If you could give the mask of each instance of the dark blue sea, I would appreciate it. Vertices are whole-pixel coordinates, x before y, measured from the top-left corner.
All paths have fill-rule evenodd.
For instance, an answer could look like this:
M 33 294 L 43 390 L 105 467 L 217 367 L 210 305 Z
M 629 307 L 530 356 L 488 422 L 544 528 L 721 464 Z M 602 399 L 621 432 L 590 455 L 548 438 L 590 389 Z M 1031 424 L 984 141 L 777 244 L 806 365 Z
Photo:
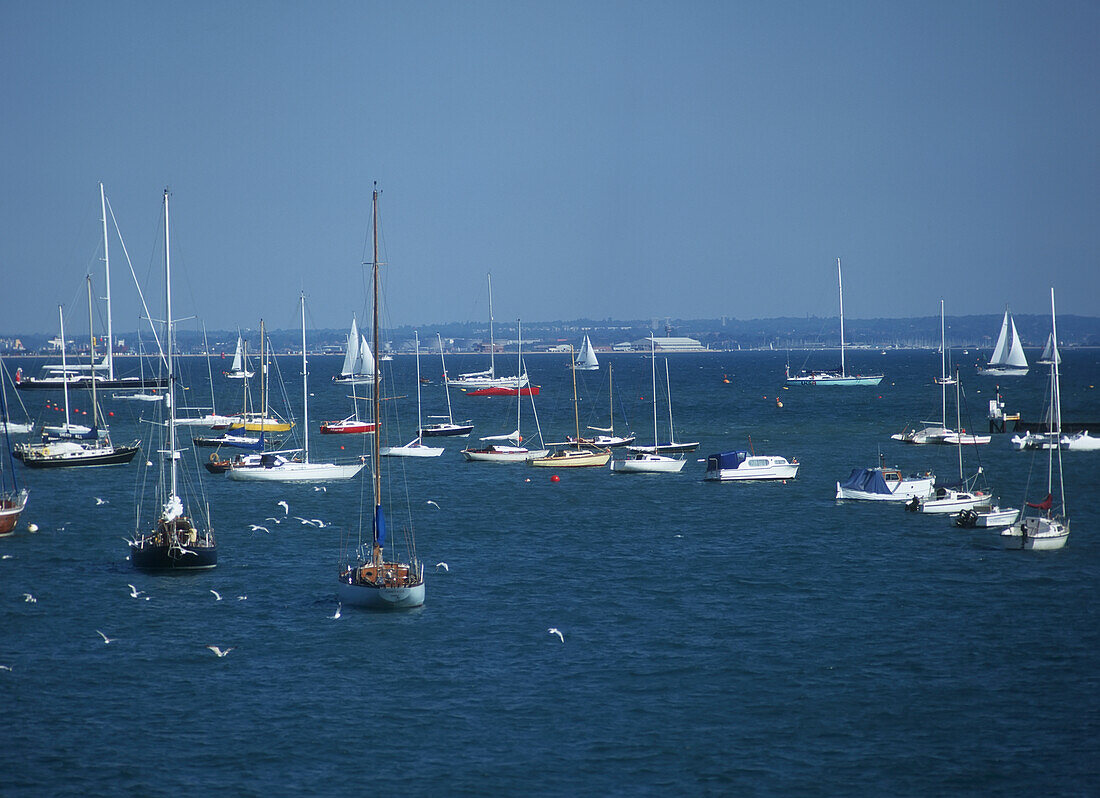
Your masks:
M 1094 795 L 1100 793 L 1100 511 L 1100 454 L 1066 452 L 1066 492 L 1072 532 L 1058 552 L 1003 551 L 994 533 L 956 530 L 944 517 L 919 516 L 894 505 L 834 501 L 835 482 L 882 458 L 905 469 L 958 473 L 954 448 L 904 446 L 888 437 L 908 424 L 939 417 L 938 352 L 856 351 L 848 364 L 887 374 L 879 388 L 783 388 L 784 352 L 710 353 L 669 358 L 677 437 L 703 443 L 680 475 L 619 475 L 600 469 L 551 474 L 531 467 L 465 463 L 456 438 L 439 459 L 387 460 L 399 504 L 407 491 L 420 555 L 428 567 L 427 602 L 419 611 L 383 614 L 336 608 L 335 579 L 342 543 L 359 519 L 361 480 L 327 487 L 241 484 L 201 472 L 220 548 L 214 571 L 180 576 L 136 574 L 126 559 L 145 451 L 128 467 L 18 472 L 32 493 L 17 534 L 0 543 L 0 666 L 0 794 L 7 796 L 113 796 L 374 794 L 383 795 Z M 981 465 L 995 494 L 1010 506 L 1046 495 L 1046 455 L 1013 452 L 1006 434 L 966 454 L 967 473 Z M 803 470 L 788 484 L 703 484 L 706 454 L 751 446 L 756 452 L 798 458 Z M 573 432 L 572 386 L 565 356 L 529 356 L 542 431 L 551 442 Z M 328 382 L 340 358 L 311 358 L 312 456 L 355 456 L 363 439 L 316 435 L 317 422 L 350 414 L 349 392 Z M 600 355 L 614 366 L 616 425 L 651 439 L 650 366 L 644 355 Z M 1067 420 L 1100 419 L 1100 352 L 1064 351 L 1063 414 Z M 455 418 L 475 420 L 475 437 L 514 430 L 514 399 L 468 397 L 454 392 Z M 409 440 L 415 424 L 415 359 L 399 355 L 386 391 Z M 1047 384 L 1043 366 L 1000 383 L 1009 410 L 1040 416 Z M 968 374 L 963 373 L 963 427 L 983 431 L 996 381 Z M 607 371 L 579 375 L 581 425 L 607 426 Z M 146 404 L 105 399 L 117 441 L 141 435 Z M 424 414 L 446 412 L 438 358 L 424 356 Z M 300 362 L 286 355 L 278 360 L 292 411 L 301 419 Z M 204 359 L 184 362 L 190 404 L 210 399 Z M 238 409 L 241 387 L 215 374 L 219 412 Z M 20 394 L 34 416 L 57 420 L 42 394 Z M 480 356 L 449 357 L 451 373 L 486 367 Z M 662 439 L 668 433 L 663 374 L 659 403 Z M 835 353 L 820 353 L 809 367 L 835 367 Z M 332 523 L 323 529 L 300 524 L 293 515 Z M 523 433 L 534 433 L 530 407 L 524 406 Z M 205 646 L 234 647 L 218 659 Z M 152 598 L 131 599 L 128 582 Z

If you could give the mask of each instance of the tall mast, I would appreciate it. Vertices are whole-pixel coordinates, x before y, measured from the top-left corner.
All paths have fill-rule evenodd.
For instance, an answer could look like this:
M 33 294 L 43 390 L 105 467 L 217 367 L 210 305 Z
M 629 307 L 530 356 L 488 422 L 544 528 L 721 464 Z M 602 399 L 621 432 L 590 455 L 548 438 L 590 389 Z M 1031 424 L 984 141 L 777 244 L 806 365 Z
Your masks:
M 609 433 L 613 438 L 614 434 L 613 407 L 613 395 L 612 372 L 612 368 L 610 362 L 608 364 L 609 386 L 609 415 L 611 432 Z
M 263 432 L 264 422 L 267 417 L 268 407 L 268 399 L 267 395 L 268 385 L 268 373 L 265 326 L 263 318 L 260 319 L 260 334 L 261 364 L 262 373 L 261 378 L 261 414 L 260 427 L 261 433 Z
M 111 301 L 109 255 L 108 232 L 105 195 L 103 183 L 100 183 L 103 235 L 105 272 L 105 281 L 107 312 L 107 328 L 106 339 L 107 345 L 108 379 L 115 379 L 113 357 L 113 335 Z
M 844 318 L 843 305 L 843 293 L 841 267 L 841 261 L 839 257 L 837 258 L 838 274 L 838 281 L 840 304 L 840 341 L 841 363 L 841 372 L 842 376 L 846 375 L 845 364 Z
M 214 391 L 214 383 L 212 375 L 212 368 L 206 330 L 205 326 L 205 322 L 202 323 L 203 328 L 204 348 L 208 369 L 208 376 L 210 384 L 211 396 L 211 414 L 216 416 L 216 407 Z
M 487 273 L 488 287 L 489 318 L 490 336 L 490 354 L 491 358 L 490 377 L 495 379 L 495 347 L 493 326 L 494 322 L 492 306 L 491 279 L 491 273 Z
M 946 428 L 946 373 L 945 369 L 946 355 L 944 309 L 944 301 L 941 297 L 941 413 L 942 427 Z
M 657 447 L 658 445 L 656 391 L 655 372 L 655 340 L 651 334 L 651 366 L 652 394 L 651 394 L 653 410 L 654 454 L 658 453 Z
M 90 373 L 93 410 L 93 429 L 98 429 L 98 411 L 96 391 L 95 355 L 93 316 L 92 281 L 90 273 L 86 276 L 88 297 L 89 315 L 90 349 L 90 360 L 92 365 L 92 369 Z
M 166 333 L 168 380 L 170 483 L 170 496 L 177 497 L 176 442 L 174 390 L 176 378 L 174 370 L 171 288 L 169 216 L 169 191 L 165 189 L 164 194 L 165 248 L 166 315 Z
M 571 368 L 573 384 L 573 390 L 574 396 L 573 398 L 575 421 L 576 446 L 580 447 L 579 416 L 579 411 L 577 399 L 576 378 L 576 366 L 574 353 L 571 344 L 570 346 Z
M 421 381 L 418 331 L 414 331 L 416 362 L 417 390 L 417 408 L 418 412 L 417 427 L 417 437 L 416 439 L 418 443 L 422 442 L 422 435 L 421 431 L 422 427 L 421 412 Z
M 958 442 L 957 448 L 960 480 L 964 480 L 962 450 L 961 405 L 961 391 L 958 366 L 956 366 L 955 382 L 956 386 L 956 409 L 957 413 L 956 434 Z
M 1051 436 L 1050 445 L 1057 449 L 1059 472 L 1060 495 L 1063 517 L 1068 517 L 1065 505 L 1064 480 L 1061 447 L 1060 391 L 1059 378 L 1059 361 L 1054 292 L 1053 286 L 1051 290 L 1052 328 L 1053 343 L 1052 350 L 1052 371 L 1053 379 L 1052 392 L 1053 396 L 1052 409 L 1052 424 L 1055 434 Z
M 303 413 L 304 435 L 303 441 L 304 455 L 304 462 L 309 463 L 308 449 L 309 441 L 308 396 L 307 376 L 306 335 L 305 321 L 304 290 L 300 297 L 301 305 L 302 337 L 302 361 L 303 383 Z
M 380 285 L 378 251 L 378 191 L 375 185 L 372 196 L 372 228 L 373 250 L 372 264 L 373 296 L 372 317 L 374 368 L 372 404 L 372 412 L 375 429 L 372 445 L 372 454 L 374 462 L 373 481 L 374 504 L 376 508 L 374 526 L 374 540 L 376 552 L 378 547 L 377 508 L 381 506 L 380 409 L 380 372 L 379 343 L 380 335 L 379 312 L 379 291 Z
M 670 444 L 674 444 L 675 442 L 671 394 L 668 361 L 667 356 L 665 359 L 666 381 L 666 391 L 668 395 L 668 400 L 670 424 Z M 655 449 L 655 454 L 657 453 Z
M 443 369 L 443 375 L 445 388 L 445 392 L 448 410 L 448 423 L 453 425 L 453 419 L 450 399 L 449 396 L 449 381 L 447 373 L 441 336 L 437 331 L 437 337 L 439 345 L 441 357 L 441 362 Z
M 61 345 L 62 363 L 64 404 L 65 406 L 65 427 L 67 432 L 69 431 L 70 419 L 70 408 L 68 384 L 69 384 L 66 359 L 65 332 L 63 314 L 63 306 L 59 304 L 59 314 Z
M 521 322 L 517 317 L 517 335 L 518 339 L 517 354 L 517 375 L 522 374 L 522 353 L 521 355 L 522 345 Z M 517 381 L 517 436 L 519 439 L 517 445 L 522 444 L 522 435 L 519 436 L 522 399 L 521 390 L 519 386 L 519 381 Z

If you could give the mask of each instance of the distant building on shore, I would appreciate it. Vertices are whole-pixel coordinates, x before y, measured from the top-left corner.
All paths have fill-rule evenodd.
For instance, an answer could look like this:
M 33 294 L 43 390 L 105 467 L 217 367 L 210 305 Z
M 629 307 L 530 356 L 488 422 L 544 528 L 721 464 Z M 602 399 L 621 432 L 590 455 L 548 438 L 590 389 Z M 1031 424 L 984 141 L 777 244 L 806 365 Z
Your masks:
M 662 337 L 651 336 L 633 342 L 632 346 L 634 350 L 648 351 L 652 345 L 655 351 L 665 353 L 700 352 L 709 350 L 698 340 L 688 337 Z

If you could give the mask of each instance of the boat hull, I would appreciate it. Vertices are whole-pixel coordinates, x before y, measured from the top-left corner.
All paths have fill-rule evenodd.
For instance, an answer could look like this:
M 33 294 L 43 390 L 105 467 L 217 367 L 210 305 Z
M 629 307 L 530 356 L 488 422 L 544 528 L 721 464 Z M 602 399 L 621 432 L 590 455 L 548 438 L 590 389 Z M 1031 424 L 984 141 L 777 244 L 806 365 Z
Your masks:
M 632 452 L 644 454 L 649 453 L 654 453 L 667 455 L 672 454 L 684 454 L 694 452 L 699 446 L 700 442 L 692 442 L 688 443 L 676 443 L 660 444 L 656 446 L 656 452 L 654 446 L 628 446 L 627 449 Z
M 528 461 L 530 465 L 535 467 L 556 468 L 601 467 L 608 463 L 611 458 L 611 451 L 606 451 L 578 449 L 570 450 L 566 449 Z
M 1010 526 L 1016 522 L 1020 512 L 1018 508 L 1003 509 L 999 507 L 993 507 L 987 511 L 965 510 L 954 516 L 954 524 L 961 528 L 1001 528 Z
M 81 454 L 74 452 L 53 456 L 49 455 L 41 456 L 35 454 L 33 449 L 26 452 L 16 451 L 12 455 L 21 460 L 26 467 L 42 469 L 47 468 L 74 467 L 98 467 L 129 464 L 139 450 L 139 446 L 135 441 L 134 445 L 115 447 L 109 452 L 93 452 Z
M 837 491 L 835 499 L 842 500 L 885 501 L 900 502 L 909 501 L 914 498 L 923 499 L 931 495 L 933 488 L 934 478 L 911 480 L 906 480 L 898 484 L 892 493 L 878 493 L 843 487 L 840 482 L 836 483 Z
M 370 422 L 325 422 L 320 425 L 320 433 L 325 434 L 372 434 L 375 430 L 375 425 Z
M 880 384 L 884 375 L 870 375 L 866 376 L 852 375 L 826 374 L 815 374 L 791 376 L 787 377 L 786 381 L 789 385 L 830 386 L 842 387 L 861 386 L 876 386 Z
M 340 602 L 346 606 L 378 610 L 412 609 L 423 605 L 425 601 L 425 586 L 423 581 L 416 585 L 387 587 L 361 583 L 353 584 L 342 578 L 337 587 L 337 595 Z
M 422 458 L 436 457 L 442 455 L 444 451 L 444 447 L 429 447 L 421 444 L 417 445 L 411 443 L 407 445 L 396 447 L 383 447 L 379 450 L 381 456 L 417 457 Z
M 521 388 L 493 386 L 488 387 L 463 390 L 467 396 L 507 396 L 511 397 L 518 396 L 535 396 L 539 395 L 539 386 L 529 386 Z
M 982 376 L 1009 377 L 1026 376 L 1029 371 L 1029 367 L 988 367 L 978 369 L 978 374 Z
M 131 564 L 138 570 L 149 571 L 190 571 L 211 569 L 217 565 L 217 550 L 215 545 L 183 549 L 158 543 L 131 544 L 130 553 Z
M 984 508 L 988 509 L 991 505 L 992 499 L 989 495 L 978 492 L 973 493 L 948 491 L 941 493 L 937 491 L 934 498 L 925 499 L 915 498 L 910 503 L 916 502 L 916 506 L 910 508 L 924 514 L 955 514 L 964 510 Z
M 679 473 L 687 461 L 651 454 L 641 454 L 633 458 L 611 461 L 611 470 L 616 473 Z
M 438 424 L 440 425 L 433 425 L 420 429 L 420 435 L 423 437 L 468 437 L 475 425 L 464 425 Z
M 303 463 L 288 461 L 272 467 L 263 466 L 231 467 L 228 471 L 229 478 L 235 481 L 250 482 L 322 482 L 349 479 L 355 476 L 363 467 L 362 463 L 343 465 L 328 463 Z
M 549 450 L 529 450 L 516 447 L 491 447 L 486 449 L 474 450 L 467 449 L 462 451 L 462 455 L 467 461 L 476 462 L 492 462 L 501 463 L 524 462 L 537 458 L 547 457 Z
M 59 391 L 64 390 L 67 386 L 69 390 L 90 390 L 92 386 L 92 380 L 86 376 L 67 380 L 59 378 L 31 378 L 19 379 L 15 384 L 17 389 L 25 391 L 48 390 Z M 95 380 L 95 386 L 97 390 L 139 390 L 162 389 L 167 388 L 167 378 L 129 378 L 111 379 L 103 378 Z
M 13 533 L 26 504 L 29 492 L 26 488 L 19 491 L 0 496 L 0 536 L 7 536 Z
M 789 464 L 785 466 L 747 467 L 743 466 L 738 468 L 725 468 L 707 471 L 704 476 L 705 481 L 755 481 L 795 479 L 799 468 L 799 464 Z

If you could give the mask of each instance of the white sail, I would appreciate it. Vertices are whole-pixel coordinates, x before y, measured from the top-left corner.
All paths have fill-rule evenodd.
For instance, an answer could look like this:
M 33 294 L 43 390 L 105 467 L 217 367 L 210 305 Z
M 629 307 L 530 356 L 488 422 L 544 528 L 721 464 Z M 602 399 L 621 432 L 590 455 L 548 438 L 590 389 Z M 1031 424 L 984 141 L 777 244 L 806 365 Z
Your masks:
M 1044 364 L 1061 363 L 1060 353 L 1054 340 L 1053 333 L 1051 333 L 1040 357 L 1039 362 Z
M 360 337 L 354 316 L 349 334 L 345 356 L 341 370 L 341 376 L 349 376 L 355 373 L 355 368 L 356 364 L 359 359 L 359 353 L 360 349 L 359 344 Z
M 1028 364 L 1013 320 L 1006 309 L 1001 330 L 989 363 L 990 366 L 1008 366 L 1020 368 L 1027 368 Z
M 243 370 L 243 341 L 241 336 L 238 336 L 238 339 L 234 358 L 232 362 L 231 371 L 236 372 Z
M 354 374 L 358 375 L 373 376 L 375 371 L 375 363 L 370 346 L 365 337 L 361 335 L 359 347 L 359 356 L 355 366 Z
M 586 335 L 583 342 L 574 364 L 575 368 L 582 370 L 598 370 L 599 364 L 595 352 L 591 344 L 589 337 Z

